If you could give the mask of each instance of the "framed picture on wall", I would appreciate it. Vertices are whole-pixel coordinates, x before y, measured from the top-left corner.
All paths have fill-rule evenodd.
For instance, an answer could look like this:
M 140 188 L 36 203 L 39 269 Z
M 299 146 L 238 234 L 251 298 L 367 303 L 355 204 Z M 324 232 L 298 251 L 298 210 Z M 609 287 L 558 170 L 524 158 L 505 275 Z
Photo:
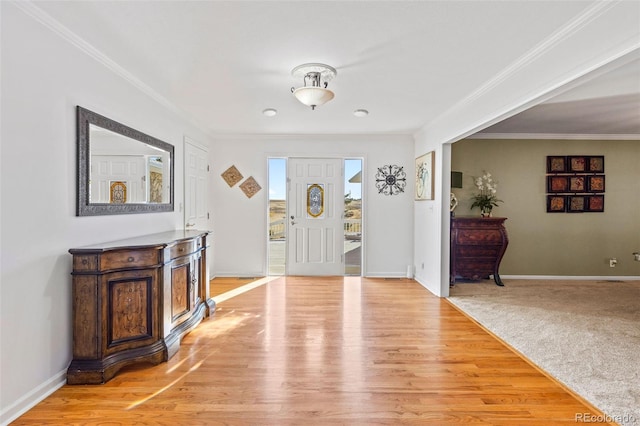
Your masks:
M 547 195 L 547 212 L 552 213 L 562 213 L 566 212 L 566 195 Z
M 547 173 L 563 173 L 567 171 L 567 164 L 565 156 L 547 156 Z
M 566 176 L 547 176 L 547 192 L 552 193 L 560 193 L 569 192 L 569 178 Z
M 587 156 L 568 156 L 568 172 L 583 172 L 587 171 Z
M 434 200 L 434 178 L 435 156 L 435 152 L 431 151 L 415 159 L 415 200 Z
M 594 173 L 604 173 L 604 156 L 590 156 L 589 158 L 588 167 L 588 171 Z
M 587 197 L 588 199 L 587 211 L 590 212 L 603 212 L 604 210 L 604 195 L 591 195 Z
M 587 186 L 589 192 L 605 192 L 605 175 L 596 175 L 594 176 L 587 176 Z
M 587 205 L 587 196 L 583 195 L 571 195 L 567 197 L 567 212 L 572 213 L 576 213 L 583 212 L 587 211 L 588 206 Z
M 548 213 L 559 212 L 573 213 L 584 212 L 604 212 L 605 177 L 604 170 L 604 155 L 548 155 L 546 159 L 546 209 Z
M 581 175 L 576 175 L 578 176 L 570 176 L 569 179 L 569 191 L 572 192 L 585 192 L 586 190 L 586 183 L 585 176 Z

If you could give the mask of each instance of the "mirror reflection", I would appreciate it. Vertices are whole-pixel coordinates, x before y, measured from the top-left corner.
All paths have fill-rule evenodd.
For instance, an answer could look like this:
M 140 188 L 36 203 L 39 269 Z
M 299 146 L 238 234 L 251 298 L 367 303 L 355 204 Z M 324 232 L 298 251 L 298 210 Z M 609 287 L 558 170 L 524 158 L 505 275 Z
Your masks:
M 89 203 L 169 203 L 169 166 L 170 162 L 169 153 L 157 147 L 143 143 L 100 127 L 92 124 L 89 128 L 90 150 L 90 178 Z
M 77 110 L 78 126 L 78 172 L 77 179 L 78 197 L 77 216 L 92 215 L 138 213 L 173 211 L 173 164 L 174 147 L 169 144 L 105 117 L 78 106 Z

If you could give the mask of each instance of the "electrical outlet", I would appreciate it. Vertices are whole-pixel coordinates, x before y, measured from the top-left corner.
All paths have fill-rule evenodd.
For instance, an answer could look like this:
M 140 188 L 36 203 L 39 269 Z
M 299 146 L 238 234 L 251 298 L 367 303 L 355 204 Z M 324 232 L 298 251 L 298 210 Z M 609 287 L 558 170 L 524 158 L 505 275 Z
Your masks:
M 640 252 L 635 252 L 633 254 L 635 262 L 636 261 L 640 261 Z
M 617 259 L 615 258 L 610 258 L 609 261 L 609 265 L 612 269 L 613 268 L 615 267 L 617 263 Z

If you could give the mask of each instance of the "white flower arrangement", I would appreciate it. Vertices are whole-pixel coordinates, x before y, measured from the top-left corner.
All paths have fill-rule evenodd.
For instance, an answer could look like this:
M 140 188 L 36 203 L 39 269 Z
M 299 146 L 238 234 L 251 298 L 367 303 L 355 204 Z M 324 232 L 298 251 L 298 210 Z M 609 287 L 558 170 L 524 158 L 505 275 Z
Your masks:
M 476 186 L 480 192 L 472 197 L 473 202 L 470 208 L 480 207 L 483 214 L 489 215 L 494 206 L 498 206 L 498 203 L 503 201 L 498 199 L 496 195 L 498 183 L 493 180 L 491 173 L 485 171 L 482 176 L 474 178 L 474 181 Z

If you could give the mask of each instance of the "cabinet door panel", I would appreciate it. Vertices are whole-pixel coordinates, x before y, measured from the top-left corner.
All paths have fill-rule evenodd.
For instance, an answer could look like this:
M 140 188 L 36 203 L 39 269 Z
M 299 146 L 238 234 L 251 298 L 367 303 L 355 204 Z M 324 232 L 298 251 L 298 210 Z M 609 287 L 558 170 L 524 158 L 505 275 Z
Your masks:
M 190 306 L 189 295 L 190 269 L 190 264 L 186 263 L 172 268 L 171 275 L 171 318 L 172 322 L 176 322 L 179 318 L 189 312 Z
M 133 280 L 113 281 L 109 283 L 109 313 L 108 317 L 111 321 L 109 343 L 109 347 L 127 341 L 152 337 L 152 283 L 150 277 L 143 277 Z
M 152 269 L 140 270 L 117 272 L 105 274 L 102 278 L 102 307 L 104 322 L 102 328 L 102 346 L 105 354 L 115 353 L 124 350 L 148 345 L 158 339 L 157 269 Z

